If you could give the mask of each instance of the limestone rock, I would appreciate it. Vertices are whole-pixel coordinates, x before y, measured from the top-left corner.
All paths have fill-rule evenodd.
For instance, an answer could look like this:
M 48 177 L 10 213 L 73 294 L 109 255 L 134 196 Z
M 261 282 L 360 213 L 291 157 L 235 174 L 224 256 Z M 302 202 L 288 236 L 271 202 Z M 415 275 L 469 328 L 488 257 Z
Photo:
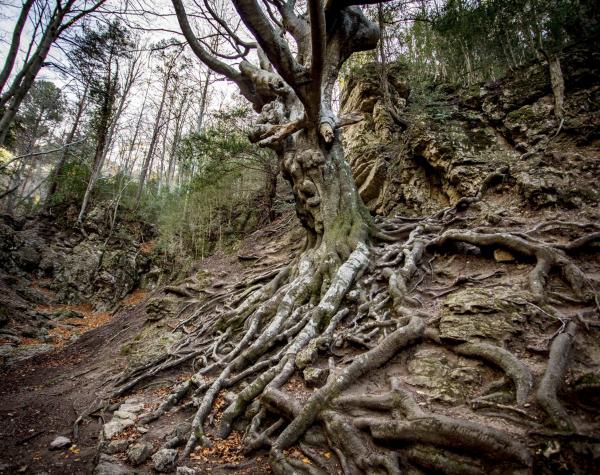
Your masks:
M 175 467 L 175 462 L 178 454 L 177 450 L 173 449 L 161 449 L 152 456 L 152 459 L 155 470 L 163 473 L 172 471 Z
M 439 329 L 441 338 L 456 341 L 487 340 L 498 343 L 506 342 L 514 335 L 521 331 L 521 326 L 525 320 L 527 310 L 517 303 L 520 297 L 525 300 L 524 296 L 515 295 L 515 292 L 505 288 L 487 289 L 471 289 L 465 288 L 451 294 L 444 300 L 440 313 Z
M 198 473 L 195 469 L 183 466 L 179 467 L 177 467 L 176 474 L 177 475 L 195 475 Z
M 150 300 L 147 305 L 146 310 L 148 320 L 153 321 L 161 320 L 166 317 L 174 315 L 181 304 L 181 301 L 177 299 L 168 297 L 158 297 Z
M 125 452 L 127 449 L 129 444 L 129 440 L 114 440 L 109 442 L 104 442 L 103 448 L 101 446 L 101 451 L 105 453 L 110 455 Z
M 298 368 L 302 369 L 313 363 L 317 360 L 318 356 L 318 349 L 316 345 L 316 341 L 314 338 L 303 350 L 299 352 L 296 358 L 295 363 Z
M 130 475 L 134 473 L 134 472 L 124 465 L 116 458 L 105 454 L 101 454 L 97 465 L 94 471 L 94 475 Z
M 503 249 L 498 248 L 494 250 L 494 257 L 495 261 L 500 263 L 507 262 L 511 262 L 515 261 L 515 257 L 509 252 Z
M 416 387 L 426 389 L 428 395 L 432 398 L 443 402 L 466 401 L 479 387 L 482 377 L 482 366 L 475 361 L 456 356 L 440 347 L 423 347 L 418 349 L 410 360 L 408 366 L 409 376 L 406 377 L 406 383 Z
M 116 435 L 134 424 L 134 421 L 130 419 L 121 419 L 117 417 L 113 417 L 111 421 L 104 425 L 103 432 L 105 438 L 109 440 Z
M 69 447 L 73 444 L 72 443 L 70 439 L 64 436 L 57 436 L 51 443 L 49 447 L 50 450 L 57 450 L 64 449 Z
M 128 460 L 135 466 L 142 464 L 152 453 L 153 448 L 151 444 L 146 442 L 141 442 L 133 445 L 128 449 L 127 454 Z
M 129 419 L 134 420 L 136 416 L 133 413 L 125 411 L 124 411 L 120 409 L 116 411 L 115 411 L 112 417 L 116 417 L 120 419 Z
M 126 403 L 121 404 L 119 408 L 119 411 L 125 412 L 133 414 L 138 414 L 144 410 L 144 405 L 140 403 L 130 403 L 124 402 Z
M 323 386 L 326 382 L 329 375 L 329 369 L 325 369 L 312 367 L 308 367 L 304 369 L 303 374 L 304 379 L 309 387 L 319 387 Z

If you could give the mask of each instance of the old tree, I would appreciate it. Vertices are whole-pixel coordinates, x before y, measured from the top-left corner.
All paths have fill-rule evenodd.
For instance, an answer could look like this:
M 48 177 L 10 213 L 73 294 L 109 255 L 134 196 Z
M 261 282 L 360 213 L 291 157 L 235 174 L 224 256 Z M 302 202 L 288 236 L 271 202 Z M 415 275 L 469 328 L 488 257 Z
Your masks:
M 577 297 L 590 299 L 584 275 L 567 254 L 599 236 L 591 235 L 559 247 L 519 234 L 448 229 L 466 209 L 503 178 L 505 169 L 490 175 L 476 196 L 468 197 L 434 215 L 422 218 L 398 218 L 374 222 L 358 194 L 340 142 L 340 129 L 359 117 L 337 117 L 332 106 L 332 94 L 342 65 L 354 52 L 376 48 L 380 30 L 363 12 L 359 4 L 376 3 L 369 0 L 264 0 L 232 0 L 233 11 L 217 11 L 209 1 L 201 2 L 200 13 L 189 14 L 181 0 L 172 0 L 182 32 L 194 53 L 208 67 L 235 84 L 259 114 L 250 139 L 276 151 L 283 175 L 293 186 L 297 215 L 307 233 L 305 248 L 289 266 L 273 270 L 273 279 L 261 286 L 255 282 L 228 309 L 212 312 L 199 308 L 204 323 L 159 359 L 121 378 L 115 395 L 124 394 L 145 378 L 194 360 L 198 371 L 143 420 L 150 423 L 175 405 L 187 400 L 196 410 L 190 430 L 179 442 L 185 443 L 184 458 L 199 445 L 210 445 L 213 437 L 225 438 L 241 420 L 245 430 L 243 441 L 246 450 L 270 446 L 270 462 L 276 473 L 321 472 L 316 464 L 306 464 L 290 456 L 287 449 L 297 444 L 305 450 L 330 447 L 345 473 L 399 473 L 407 458 L 448 473 L 481 473 L 463 454 L 472 453 L 516 469 L 531 465 L 530 449 L 509 434 L 487 425 L 425 412 L 398 378 L 387 382 L 389 389 L 381 394 L 355 394 L 346 390 L 362 376 L 386 364 L 392 357 L 421 338 L 443 345 L 413 292 L 426 251 L 458 243 L 469 246 L 500 246 L 527 257 L 536 263 L 528 278 L 532 296 L 539 303 L 545 300 L 545 281 L 551 269 L 558 268 Z M 336 366 L 335 358 L 329 358 L 330 375 L 326 383 L 301 405 L 281 388 L 295 372 L 321 356 L 329 357 L 336 329 L 343 320 L 351 320 L 347 333 L 368 349 L 344 366 Z M 536 390 L 537 401 L 556 425 L 564 429 L 572 424 L 555 394 L 576 327 L 571 322 L 552 344 L 547 371 Z M 517 404 L 522 404 L 534 388 L 530 371 L 511 351 L 485 343 L 469 343 L 452 347 L 456 353 L 480 358 L 502 369 L 513 384 Z M 214 416 L 216 399 L 229 389 L 228 406 L 217 418 L 219 429 L 209 436 L 204 423 Z M 190 18 L 200 18 L 215 31 L 196 31 Z M 409 443 L 407 451 L 399 451 L 380 441 Z M 214 45 L 217 36 L 229 47 L 225 53 Z

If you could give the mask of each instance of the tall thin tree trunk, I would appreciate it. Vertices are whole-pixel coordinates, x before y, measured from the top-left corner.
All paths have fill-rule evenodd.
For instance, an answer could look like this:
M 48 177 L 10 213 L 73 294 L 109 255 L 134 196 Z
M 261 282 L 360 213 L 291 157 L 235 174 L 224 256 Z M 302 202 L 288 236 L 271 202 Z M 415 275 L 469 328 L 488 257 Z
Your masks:
M 0 74 L 0 93 L 2 92 L 13 69 L 16 58 L 19 50 L 21 35 L 29 14 L 31 8 L 35 2 L 35 0 L 26 0 L 22 7 L 11 37 L 10 47 L 6 57 L 4 65 Z
M 92 166 L 91 175 L 86 189 L 77 220 L 78 223 L 82 223 L 91 195 L 102 169 L 105 156 L 105 149 L 107 142 L 108 130 L 116 92 L 116 83 L 119 77 L 115 74 L 113 78 L 110 65 L 107 74 L 107 89 L 101 111 L 101 115 L 98 130 L 98 139 Z M 113 60 L 110 57 L 109 62 Z
M 86 82 L 82 96 L 78 104 L 74 120 L 65 140 L 65 144 L 58 161 L 51 173 L 50 182 L 47 195 L 45 200 L 44 207 L 48 206 L 52 197 L 55 195 L 58 189 L 58 179 L 62 174 L 68 158 L 69 146 L 73 141 L 80 123 L 85 108 L 89 87 L 89 83 Z
M 154 123 L 153 130 L 150 143 L 142 168 L 140 175 L 138 191 L 136 197 L 136 202 L 135 207 L 138 208 L 141 199 L 151 161 L 153 157 L 160 129 L 160 124 L 165 103 L 170 79 L 170 74 L 167 74 L 163 85 L 163 89 L 159 106 Z
M 45 60 L 52 45 L 56 40 L 61 32 L 61 24 L 65 16 L 71 9 L 75 0 L 69 0 L 62 8 L 58 4 L 54 9 L 51 20 L 46 29 L 35 52 L 23 68 L 17 75 L 8 91 L 0 97 L 0 107 L 6 107 L 0 119 L 0 146 L 5 143 L 9 128 L 14 119 L 23 100 L 31 88 L 37 75 L 44 64 Z

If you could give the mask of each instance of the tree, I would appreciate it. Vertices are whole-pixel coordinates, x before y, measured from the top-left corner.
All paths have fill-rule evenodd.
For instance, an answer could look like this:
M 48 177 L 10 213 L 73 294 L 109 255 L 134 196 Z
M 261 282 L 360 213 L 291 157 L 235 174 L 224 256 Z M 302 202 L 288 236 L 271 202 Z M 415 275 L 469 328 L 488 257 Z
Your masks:
M 91 173 L 78 217 L 78 222 L 82 222 L 92 192 L 102 169 L 109 143 L 111 127 L 115 118 L 115 113 L 118 109 L 117 102 L 119 87 L 120 60 L 129 56 L 128 48 L 132 45 L 129 33 L 118 21 L 114 21 L 105 26 L 100 26 L 97 30 L 91 29 L 84 30 L 84 35 L 79 38 L 79 43 L 72 53 L 74 62 L 78 64 L 84 76 L 90 85 L 90 95 L 96 106 L 93 119 L 93 126 L 96 138 L 96 146 L 91 165 Z M 135 74 L 129 73 L 127 77 L 134 78 Z
M 161 88 L 160 99 L 155 118 L 151 134 L 150 144 L 145 157 L 140 175 L 138 192 L 136 198 L 136 207 L 139 205 L 150 166 L 155 152 L 161 129 L 170 119 L 168 112 L 166 120 L 163 114 L 172 80 L 176 82 L 179 75 L 185 68 L 185 61 L 180 61 L 179 58 L 183 50 L 182 46 L 177 46 L 173 52 L 163 49 L 169 45 L 166 41 L 158 45 L 159 56 L 162 63 L 158 68 L 158 72 L 161 77 Z
M 23 5 L 14 29 L 11 43 L 4 66 L 0 75 L 0 145 L 4 144 L 10 127 L 23 101 L 33 84 L 39 72 L 45 64 L 52 45 L 81 19 L 94 12 L 104 4 L 105 0 L 99 0 L 92 2 L 85 0 L 68 0 L 64 2 L 57 0 L 54 6 L 49 2 L 43 0 L 39 17 L 35 22 L 35 31 L 30 40 L 27 54 L 21 69 L 15 72 L 14 67 L 18 52 L 22 33 L 32 7 L 36 2 L 31 2 L 27 0 Z M 13 78 L 9 88 L 5 88 L 8 79 L 12 74 Z M 39 28 L 40 32 L 39 38 L 34 37 Z M 46 9 L 50 11 L 49 15 L 43 15 Z
M 21 159 L 11 179 L 10 189 L 16 190 L 20 188 L 24 191 L 34 173 L 41 158 L 34 155 L 39 141 L 52 136 L 52 132 L 62 119 L 65 106 L 61 90 L 49 81 L 35 81 L 29 93 L 25 98 L 20 112 L 16 118 L 16 150 Z M 9 193 L 10 198 L 6 204 L 7 209 L 12 207 L 12 201 L 13 193 Z
M 340 128 L 358 116 L 337 117 L 331 101 L 339 70 L 354 52 L 375 48 L 380 35 L 378 26 L 364 15 L 359 4 L 374 3 L 369 0 L 306 0 L 232 0 L 233 11 L 225 5 L 206 0 L 188 16 L 181 0 L 172 0 L 182 32 L 196 56 L 216 73 L 229 79 L 259 114 L 249 138 L 276 153 L 281 170 L 293 189 L 298 217 L 306 232 L 305 247 L 287 265 L 271 268 L 234 295 L 210 292 L 210 298 L 191 305 L 190 316 L 180 323 L 186 334 L 169 351 L 118 379 L 114 398 L 160 372 L 187 363 L 197 372 L 177 386 L 159 407 L 140 418 L 143 424 L 157 419 L 188 396 L 195 412 L 182 455 L 187 458 L 196 445 L 212 444 L 203 426 L 224 390 L 229 406 L 212 419 L 217 423 L 216 437 L 225 438 L 243 415 L 245 424 L 243 443 L 246 450 L 270 446 L 270 461 L 275 473 L 322 473 L 321 468 L 294 459 L 286 449 L 304 442 L 330 447 L 338 457 L 344 473 L 401 473 L 400 464 L 410 466 L 413 456 L 420 466 L 450 473 L 481 473 L 492 463 L 499 463 L 505 472 L 529 470 L 533 453 L 519 438 L 490 425 L 425 412 L 399 378 L 391 378 L 389 393 L 363 394 L 345 391 L 362 377 L 388 363 L 397 353 L 423 338 L 444 346 L 435 323 L 426 330 L 426 321 L 433 321 L 412 292 L 430 271 L 422 261 L 428 249 L 446 249 L 460 242 L 493 250 L 502 247 L 536 261 L 528 279 L 533 301 L 547 302 L 545 287 L 552 268 L 558 268 L 578 299 L 591 304 L 596 297 L 583 272 L 564 251 L 595 241 L 599 233 L 592 233 L 564 245 L 535 240 L 525 233 L 486 227 L 465 231 L 466 226 L 479 226 L 480 221 L 467 221 L 467 211 L 490 189 L 507 178 L 507 168 L 500 168 L 482 180 L 481 190 L 430 216 L 372 220 L 360 199 L 340 143 Z M 555 342 L 545 376 L 537 391 L 538 402 L 560 429 L 572 431 L 568 416 L 556 398 L 557 381 L 563 379 L 566 358 L 575 330 L 572 321 Z M 471 342 L 450 347 L 456 354 L 484 359 L 503 369 L 514 384 L 517 405 L 527 401 L 533 385 L 532 374 L 516 355 L 499 346 Z M 299 370 L 315 362 L 321 352 L 329 356 L 330 375 L 322 387 L 312 393 L 300 405 L 282 386 Z M 348 334 L 359 345 L 369 348 L 346 365 L 337 365 L 332 348 L 336 332 L 343 340 Z M 489 458 L 484 464 L 466 462 L 469 452 Z M 214 31 L 195 30 L 191 18 L 199 18 Z M 186 295 L 190 280 L 168 290 Z M 224 38 L 219 49 L 209 43 L 216 34 Z M 474 59 L 469 43 L 458 54 Z M 347 316 L 349 321 L 338 331 L 338 325 Z M 490 2 L 459 2 L 476 6 Z M 241 22 L 246 30 L 234 27 Z M 168 444 L 182 442 L 179 437 Z
M 224 324 L 246 319 L 248 330 L 236 346 L 221 362 L 202 370 L 218 369 L 217 375 L 206 392 L 193 421 L 191 433 L 184 452 L 186 457 L 197 444 L 209 444 L 203 430 L 203 423 L 218 392 L 227 385 L 228 378 L 250 371 L 258 359 L 270 350 L 290 318 L 300 318 L 288 345 L 266 361 L 271 362 L 258 378 L 239 393 L 223 415 L 220 432 L 223 437 L 229 434 L 233 422 L 252 400 L 270 388 L 279 388 L 294 373 L 296 357 L 319 333 L 329 321 L 339 321 L 342 301 L 356 277 L 368 264 L 371 238 L 394 239 L 376 228 L 358 193 L 340 141 L 340 127 L 357 120 L 357 116 L 337 118 L 332 106 L 332 94 L 341 67 L 353 53 L 376 48 L 380 35 L 378 26 L 365 16 L 358 5 L 370 1 L 336 0 L 325 2 L 308 0 L 304 14 L 298 14 L 294 0 L 266 2 L 263 10 L 255 0 L 234 0 L 235 13 L 223 7 L 219 10 L 207 0 L 202 12 L 229 46 L 229 51 L 216 51 L 196 35 L 181 0 L 173 0 L 180 27 L 194 53 L 206 66 L 235 84 L 259 114 L 250 136 L 252 141 L 275 151 L 283 174 L 292 186 L 298 217 L 307 234 L 305 250 L 293 264 L 279 272 L 273 281 L 254 293 L 230 315 L 223 317 Z M 293 471 L 293 464 L 282 451 L 293 444 L 320 414 L 320 400 L 311 400 L 306 407 L 280 435 L 272 448 L 272 464 L 281 474 Z M 412 340 L 422 331 L 422 323 L 416 317 L 381 349 L 382 353 L 364 358 L 354 370 L 359 374 L 386 361 L 392 355 L 391 350 Z M 142 373 L 123 384 L 117 393 L 122 393 L 148 375 Z M 248 32 L 242 32 L 230 26 L 239 23 L 226 18 L 232 13 L 237 14 Z M 399 306 L 402 299 L 402 286 L 394 281 Z M 373 459 L 361 459 L 361 465 L 374 466 L 381 464 Z M 329 398 L 347 382 L 341 382 L 323 397 Z M 422 244 L 415 247 L 417 261 L 422 251 Z M 164 359 L 159 366 L 146 371 L 155 372 L 165 365 Z M 238 68 L 231 66 L 229 60 L 240 60 Z M 243 40 L 249 32 L 257 42 Z M 269 323 L 258 332 L 261 320 Z M 259 60 L 255 65 L 250 60 L 253 56 Z

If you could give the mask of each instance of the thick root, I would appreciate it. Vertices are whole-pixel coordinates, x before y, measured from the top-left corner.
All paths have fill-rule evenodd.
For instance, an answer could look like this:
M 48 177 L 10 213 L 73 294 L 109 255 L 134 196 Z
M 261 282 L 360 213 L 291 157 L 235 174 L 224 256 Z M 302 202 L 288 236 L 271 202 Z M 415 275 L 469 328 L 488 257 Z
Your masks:
M 541 302 L 545 300 L 544 288 L 550 271 L 555 267 L 560 268 L 564 277 L 578 297 L 585 298 L 586 279 L 583 273 L 566 255 L 563 251 L 551 245 L 537 241 L 528 240 L 522 237 L 509 233 L 480 233 L 469 231 L 450 230 L 443 233 L 434 243 L 441 246 L 450 241 L 463 242 L 479 246 L 497 246 L 504 247 L 519 254 L 535 258 L 536 264 L 529 277 L 529 282 L 531 291 L 537 301 Z
M 467 343 L 451 348 L 457 353 L 466 356 L 474 356 L 479 357 L 494 364 L 502 369 L 514 383 L 516 391 L 516 401 L 518 405 L 524 404 L 533 386 L 533 378 L 528 367 L 510 352 L 500 347 L 485 343 Z
M 560 334 L 554 338 L 550 348 L 550 354 L 547 368 L 536 392 L 536 397 L 539 404 L 545 411 L 556 426 L 563 430 L 574 430 L 574 426 L 566 411 L 558 399 L 557 395 L 557 391 L 562 383 L 566 371 L 568 366 L 570 352 L 577 329 L 575 322 L 570 322 L 567 326 L 565 332 Z

